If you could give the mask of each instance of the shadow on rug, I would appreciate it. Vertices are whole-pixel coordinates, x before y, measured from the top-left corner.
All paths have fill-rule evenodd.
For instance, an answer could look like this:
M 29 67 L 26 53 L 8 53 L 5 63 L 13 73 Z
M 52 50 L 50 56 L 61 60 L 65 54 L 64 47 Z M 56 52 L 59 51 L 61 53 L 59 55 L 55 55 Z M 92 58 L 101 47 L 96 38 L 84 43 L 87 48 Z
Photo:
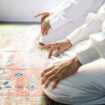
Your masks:
M 42 100 L 42 103 L 39 105 L 67 105 L 65 104 L 58 103 L 52 100 L 46 96 L 46 98 L 45 96 Z

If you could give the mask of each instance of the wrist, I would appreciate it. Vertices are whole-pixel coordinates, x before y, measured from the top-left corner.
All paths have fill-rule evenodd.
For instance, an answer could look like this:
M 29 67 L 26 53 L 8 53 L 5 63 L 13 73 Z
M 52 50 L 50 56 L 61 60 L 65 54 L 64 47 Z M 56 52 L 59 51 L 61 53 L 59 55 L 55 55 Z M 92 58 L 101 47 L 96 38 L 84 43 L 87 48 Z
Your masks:
M 81 62 L 79 61 L 78 57 L 75 57 L 74 59 L 78 68 L 82 66 Z
M 72 46 L 72 43 L 69 41 L 71 40 L 65 39 L 67 43 L 71 46 Z

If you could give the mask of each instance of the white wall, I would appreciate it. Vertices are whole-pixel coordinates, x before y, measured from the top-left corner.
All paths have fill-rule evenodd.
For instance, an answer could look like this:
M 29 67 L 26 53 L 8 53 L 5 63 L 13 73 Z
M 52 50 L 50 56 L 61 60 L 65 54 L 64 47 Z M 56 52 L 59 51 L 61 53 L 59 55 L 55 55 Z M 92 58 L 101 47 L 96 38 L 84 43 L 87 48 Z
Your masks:
M 62 0 L 0 0 L 0 21 L 24 21 L 22 22 L 27 21 L 39 21 L 39 19 L 35 19 L 34 16 L 36 14 L 40 12 L 49 10 L 55 7 L 61 3 L 61 1 L 64 1 Z

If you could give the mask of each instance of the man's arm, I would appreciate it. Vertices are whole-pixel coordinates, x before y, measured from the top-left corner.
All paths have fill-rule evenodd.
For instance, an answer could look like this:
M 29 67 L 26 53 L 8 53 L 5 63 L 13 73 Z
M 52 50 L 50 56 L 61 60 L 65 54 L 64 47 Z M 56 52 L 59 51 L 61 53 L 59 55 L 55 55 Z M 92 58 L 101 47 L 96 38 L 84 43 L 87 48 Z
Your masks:
M 80 17 L 80 16 L 84 16 L 90 12 L 91 12 L 99 8 L 102 4 L 104 0 L 69 0 L 65 3 L 66 4 L 62 6 L 60 12 L 58 12 L 49 17 L 50 22 L 52 29 L 56 29 L 64 24 L 68 22 L 76 19 Z
M 89 35 L 97 33 L 102 31 L 103 29 L 104 31 L 104 27 L 102 27 L 102 25 L 105 19 L 105 8 L 104 10 L 105 6 L 105 3 L 100 9 L 98 13 L 96 14 L 90 13 L 87 18 L 86 24 L 85 24 L 79 28 L 77 29 L 68 36 L 67 38 L 72 44 L 73 45 L 79 42 L 80 41 L 84 40 L 89 38 Z

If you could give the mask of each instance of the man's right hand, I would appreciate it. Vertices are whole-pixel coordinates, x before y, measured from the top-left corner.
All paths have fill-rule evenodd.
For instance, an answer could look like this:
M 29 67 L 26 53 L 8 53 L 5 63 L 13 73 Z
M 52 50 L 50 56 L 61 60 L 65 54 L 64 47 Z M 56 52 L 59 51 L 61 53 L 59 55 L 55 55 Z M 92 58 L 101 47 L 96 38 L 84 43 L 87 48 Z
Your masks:
M 35 18 L 39 17 L 39 16 L 43 17 L 41 19 L 41 25 L 45 19 L 51 15 L 51 13 L 47 12 L 43 12 L 45 13 L 40 13 L 35 16 Z
M 50 48 L 48 59 L 49 57 L 50 59 L 54 52 L 55 52 L 54 56 L 56 57 L 60 55 L 60 54 L 68 49 L 72 46 L 71 42 L 67 39 L 65 39 L 54 43 L 43 46 L 42 49 L 49 48 Z
M 47 18 L 52 14 L 48 12 L 43 12 L 45 13 L 41 13 L 35 16 L 35 18 L 40 17 L 38 16 L 42 16 L 41 21 L 41 32 L 43 36 L 47 35 L 48 31 L 51 26 L 50 27 L 50 22 Z

